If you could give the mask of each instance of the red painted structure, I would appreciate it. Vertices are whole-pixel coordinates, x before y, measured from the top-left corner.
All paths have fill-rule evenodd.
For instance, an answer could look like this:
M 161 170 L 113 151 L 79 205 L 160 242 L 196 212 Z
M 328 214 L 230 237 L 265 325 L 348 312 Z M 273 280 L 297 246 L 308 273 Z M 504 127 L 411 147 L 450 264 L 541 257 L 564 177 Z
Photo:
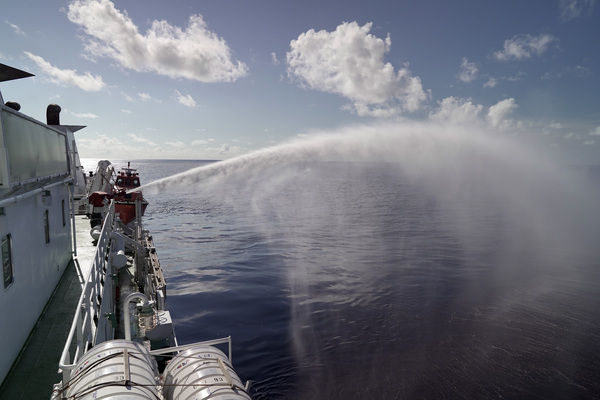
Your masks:
M 121 221 L 126 224 L 134 220 L 136 216 L 136 202 L 139 198 L 141 202 L 141 213 L 143 216 L 148 203 L 144 198 L 141 191 L 127 193 L 127 192 L 140 186 L 140 182 L 139 175 L 135 169 L 130 168 L 129 161 L 127 168 L 123 168 L 117 173 L 112 193 L 100 192 L 95 192 L 90 195 L 88 199 L 90 203 L 95 207 L 102 207 L 105 199 L 115 199 L 115 212 L 119 214 Z

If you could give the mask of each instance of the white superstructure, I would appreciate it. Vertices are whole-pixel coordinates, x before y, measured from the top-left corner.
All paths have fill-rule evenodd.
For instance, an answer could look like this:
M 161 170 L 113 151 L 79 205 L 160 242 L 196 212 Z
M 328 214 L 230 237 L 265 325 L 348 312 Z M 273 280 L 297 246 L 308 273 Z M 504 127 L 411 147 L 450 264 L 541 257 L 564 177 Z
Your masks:
M 17 111 L 18 105 L 6 106 L 0 93 L 0 257 L 2 265 L 2 282 L 0 286 L 0 365 L 0 381 L 4 378 L 27 338 L 67 266 L 72 259 L 72 226 L 71 221 L 72 193 L 86 186 L 76 150 L 73 132 L 82 127 L 49 126 Z M 0 75 L 0 81 L 11 79 L 10 75 Z M 7 72 L 4 67 L 0 72 Z

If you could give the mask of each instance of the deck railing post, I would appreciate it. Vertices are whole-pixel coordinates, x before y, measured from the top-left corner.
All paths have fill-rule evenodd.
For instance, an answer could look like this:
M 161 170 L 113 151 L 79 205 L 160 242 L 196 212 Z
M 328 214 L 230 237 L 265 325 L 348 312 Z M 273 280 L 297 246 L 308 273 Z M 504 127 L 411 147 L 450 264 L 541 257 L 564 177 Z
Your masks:
M 77 325 L 76 324 L 77 342 L 77 346 L 79 349 L 82 345 L 83 341 L 83 321 L 81 317 L 81 312 L 78 312 L 76 317 L 76 321 Z M 80 310 L 84 308 L 84 304 L 80 305 Z
M 79 305 L 72 323 L 68 338 L 62 351 L 59 367 L 62 371 L 63 381 L 63 387 L 67 384 L 71 376 L 71 371 L 75 366 L 78 360 L 85 354 L 88 349 L 88 344 L 94 344 L 96 332 L 94 318 L 96 316 L 100 318 L 99 314 L 101 305 L 98 294 L 102 292 L 101 278 L 105 275 L 104 272 L 109 241 L 114 223 L 114 201 L 109 206 L 100 237 L 98 239 L 96 252 L 93 259 L 91 268 L 88 275 L 85 279 L 82 291 L 79 300 Z M 71 354 L 71 346 L 74 340 L 76 340 L 75 354 Z

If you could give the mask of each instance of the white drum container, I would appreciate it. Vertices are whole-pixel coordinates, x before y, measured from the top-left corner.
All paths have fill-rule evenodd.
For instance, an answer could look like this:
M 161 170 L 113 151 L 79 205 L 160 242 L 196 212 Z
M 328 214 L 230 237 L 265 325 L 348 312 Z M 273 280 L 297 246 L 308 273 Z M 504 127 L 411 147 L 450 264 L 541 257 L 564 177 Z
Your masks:
M 138 343 L 120 339 L 101 343 L 86 353 L 77 364 L 68 383 L 67 398 L 88 399 L 158 399 L 158 373 L 155 360 L 144 346 Z
M 171 360 L 164 372 L 164 380 L 163 393 L 166 400 L 200 400 L 204 399 L 217 400 L 251 400 L 250 396 L 246 392 L 242 383 L 230 364 L 226 355 L 216 347 L 205 345 L 198 346 L 181 352 Z

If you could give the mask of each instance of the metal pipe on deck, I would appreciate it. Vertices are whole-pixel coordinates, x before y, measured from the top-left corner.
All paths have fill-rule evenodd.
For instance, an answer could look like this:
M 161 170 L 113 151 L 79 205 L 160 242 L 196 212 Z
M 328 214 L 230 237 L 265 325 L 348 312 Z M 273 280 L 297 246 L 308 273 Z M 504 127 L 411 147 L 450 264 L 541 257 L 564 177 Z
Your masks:
M 139 292 L 135 292 L 128 295 L 125 299 L 123 306 L 124 323 L 125 339 L 127 340 L 131 340 L 131 325 L 129 319 L 130 318 L 129 313 L 129 303 L 135 299 L 142 300 L 145 306 L 149 306 L 149 300 L 147 296 Z
M 70 213 L 72 236 L 72 245 L 73 247 L 72 252 L 74 257 L 76 258 L 77 256 L 77 249 L 76 230 L 74 200 L 74 185 L 70 185 L 69 189 L 70 195 Z

